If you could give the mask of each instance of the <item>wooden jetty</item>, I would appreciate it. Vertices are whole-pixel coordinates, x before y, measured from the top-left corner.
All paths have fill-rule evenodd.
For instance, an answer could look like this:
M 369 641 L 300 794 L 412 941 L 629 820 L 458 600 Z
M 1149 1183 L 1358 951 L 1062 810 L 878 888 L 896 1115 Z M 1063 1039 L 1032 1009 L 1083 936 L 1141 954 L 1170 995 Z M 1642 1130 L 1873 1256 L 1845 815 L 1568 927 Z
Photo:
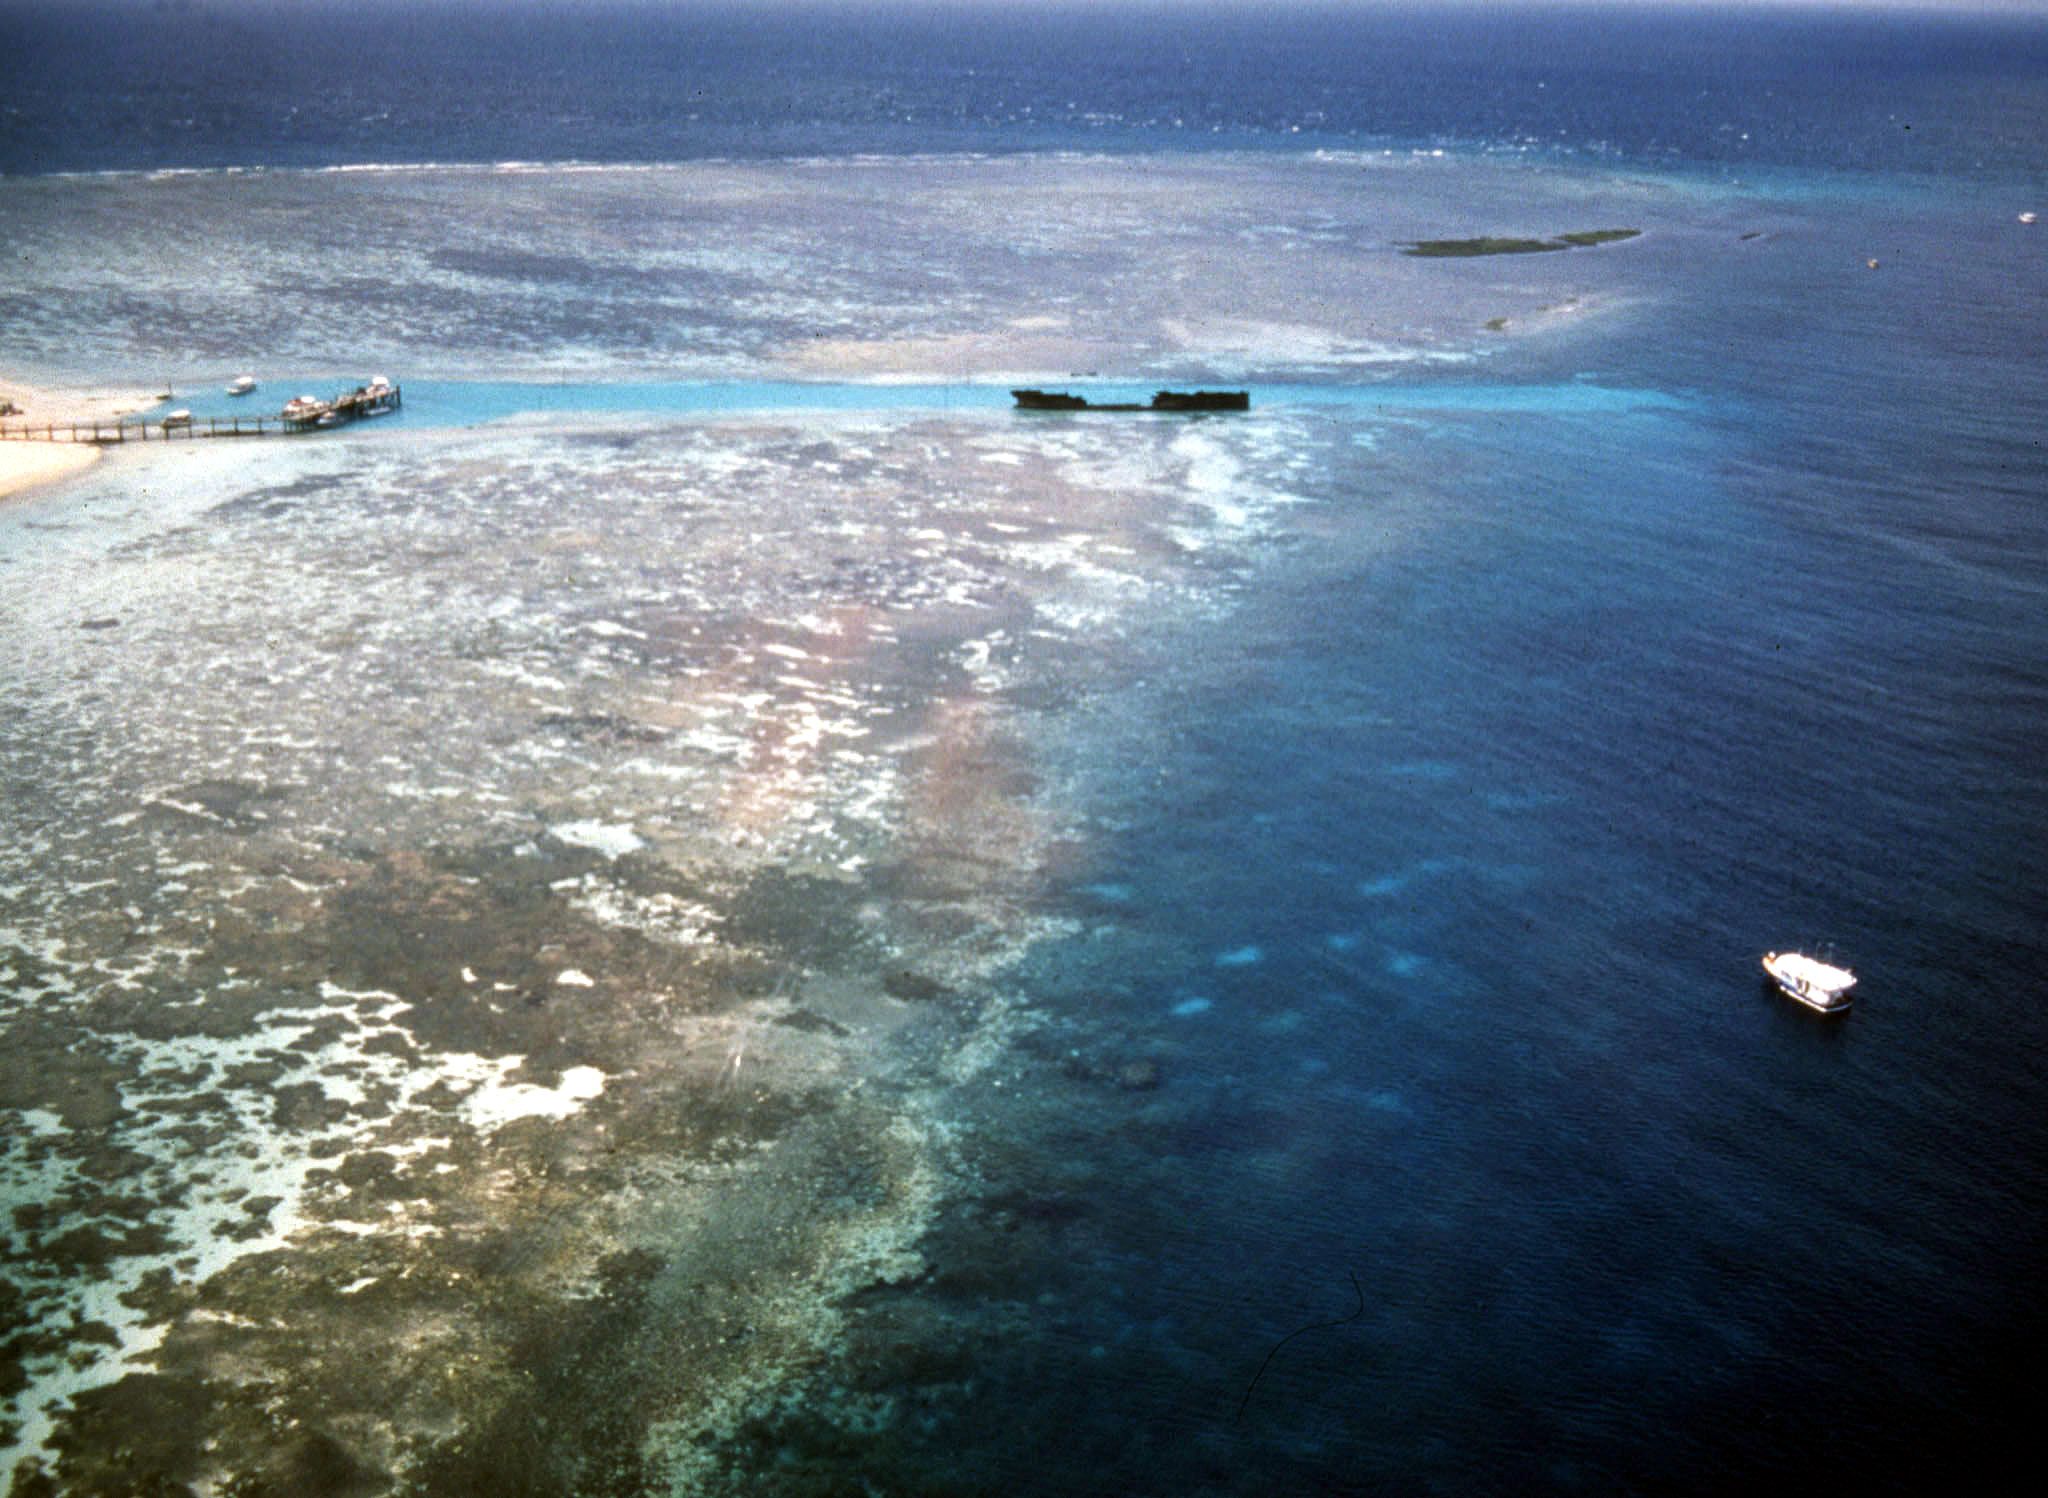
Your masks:
M 275 416 L 97 421 L 73 423 L 0 421 L 0 440 L 75 442 L 106 446 L 136 441 L 146 442 L 303 434 L 332 428 L 365 417 L 380 415 L 399 409 L 403 401 L 399 386 L 377 380 L 327 401 L 298 399 Z

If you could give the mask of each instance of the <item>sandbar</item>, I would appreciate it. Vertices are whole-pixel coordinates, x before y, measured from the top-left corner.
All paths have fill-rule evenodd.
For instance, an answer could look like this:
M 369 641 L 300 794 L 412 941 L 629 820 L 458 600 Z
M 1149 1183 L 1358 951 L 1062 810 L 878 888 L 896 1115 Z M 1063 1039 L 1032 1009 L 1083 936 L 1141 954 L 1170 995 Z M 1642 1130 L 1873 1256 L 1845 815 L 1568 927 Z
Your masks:
M 0 500 L 36 486 L 69 477 L 92 465 L 100 450 L 92 444 L 37 440 L 0 442 Z
M 109 422 L 157 404 L 157 397 L 149 392 L 125 389 L 45 389 L 0 377 L 0 410 L 10 405 L 15 409 L 0 418 L 0 431 L 36 425 L 59 427 L 76 423 Z M 60 438 L 56 440 L 0 440 L 0 499 L 77 474 L 97 460 L 99 447 Z

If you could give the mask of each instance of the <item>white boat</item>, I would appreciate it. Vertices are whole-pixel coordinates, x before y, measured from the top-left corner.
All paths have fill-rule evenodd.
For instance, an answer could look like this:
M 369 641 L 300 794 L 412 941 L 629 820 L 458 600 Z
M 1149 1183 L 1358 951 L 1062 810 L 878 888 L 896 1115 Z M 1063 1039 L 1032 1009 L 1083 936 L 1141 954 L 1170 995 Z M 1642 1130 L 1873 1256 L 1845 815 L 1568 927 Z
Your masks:
M 281 416 L 288 421 L 310 420 L 319 414 L 324 408 L 325 403 L 310 395 L 300 395 L 289 400 L 282 409 Z
M 244 396 L 253 392 L 257 387 L 257 381 L 253 376 L 245 374 L 237 377 L 226 386 L 226 394 L 232 397 Z
M 178 409 L 167 414 L 162 420 L 161 424 L 164 429 L 185 428 L 190 427 L 192 423 L 192 415 L 188 409 Z
M 1794 952 L 1768 952 L 1762 959 L 1762 967 L 1780 990 L 1788 996 L 1820 1012 L 1831 1013 L 1847 1009 L 1850 1004 L 1849 992 L 1857 982 L 1853 972 Z

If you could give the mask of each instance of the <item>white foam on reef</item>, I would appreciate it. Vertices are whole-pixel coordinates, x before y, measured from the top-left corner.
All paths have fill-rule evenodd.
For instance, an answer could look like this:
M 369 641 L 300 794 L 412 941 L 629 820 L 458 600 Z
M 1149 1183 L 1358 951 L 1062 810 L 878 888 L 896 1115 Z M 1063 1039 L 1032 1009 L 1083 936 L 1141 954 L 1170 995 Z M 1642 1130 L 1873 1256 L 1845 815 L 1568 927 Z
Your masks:
M 119 1179 L 120 1192 L 152 1199 L 146 1221 L 165 1235 L 166 1249 L 113 1256 L 92 1282 L 38 1278 L 25 1259 L 16 1274 L 36 1324 L 55 1327 L 98 1321 L 113 1332 L 115 1346 L 68 1345 L 64 1355 L 25 1359 L 28 1387 L 0 1404 L 0 1412 L 23 1425 L 14 1447 L 0 1453 L 0 1471 L 43 1447 L 54 1427 L 50 1411 L 72 1395 L 146 1363 L 165 1331 L 125 1301 L 161 1271 L 180 1283 L 200 1283 L 247 1256 L 281 1249 L 306 1230 L 426 1234 L 399 1206 L 370 1223 L 336 1217 L 332 1197 L 310 1192 L 309 1174 L 332 1161 L 338 1135 L 350 1151 L 378 1148 L 405 1160 L 446 1147 L 453 1133 L 420 1134 L 418 1119 L 449 1116 L 417 1105 L 418 1094 L 439 1086 L 462 1098 L 450 1126 L 486 1134 L 525 1118 L 565 1119 L 602 1094 L 607 1080 L 594 1066 L 570 1067 L 553 1087 L 509 1080 L 524 1058 L 377 1046 L 385 1036 L 412 1038 L 404 1023 L 408 1001 L 384 990 L 350 990 L 323 982 L 318 1004 L 267 1011 L 240 1035 L 149 1038 L 111 1034 L 100 1037 L 121 1075 L 122 1112 L 107 1142 L 147 1162 Z M 46 1203 L 93 1198 L 98 1185 L 86 1171 L 94 1141 L 76 1137 L 47 1109 L 31 1109 L 0 1136 L 0 1197 Z M 309 1082 L 351 1115 L 314 1133 L 280 1127 L 274 1118 L 275 1089 Z M 196 1116 L 227 1124 L 210 1142 L 194 1143 L 188 1124 Z M 251 1232 L 246 1203 L 273 1200 L 264 1226 Z M 275 1082 L 235 1082 L 238 1067 L 265 1073 L 283 1067 Z M 317 1032 L 334 1037 L 315 1049 L 304 1044 Z M 121 1226 L 86 1216 L 74 1225 Z M 399 1141 L 387 1137 L 402 1123 L 409 1125 Z
M 1082 891 L 1100 900 L 1114 904 L 1125 904 L 1135 899 L 1136 890 L 1131 884 L 1115 881 L 1101 881 L 1082 886 Z
M 1067 531 L 1053 537 L 1006 543 L 1002 552 L 1008 562 L 1051 577 L 1059 586 L 1036 599 L 1036 611 L 1044 622 L 1070 634 L 1099 632 L 1128 617 L 1154 586 L 1135 567 L 1108 564 L 1103 557 L 1128 558 L 1129 551 L 1089 531 Z
M 724 916 L 707 904 L 664 892 L 647 895 L 622 889 L 595 874 L 586 874 L 576 879 L 558 883 L 555 888 L 567 894 L 570 908 L 606 926 L 634 931 L 672 946 L 699 947 L 714 943 Z
M 463 1103 L 463 1116 L 472 1126 L 487 1132 L 525 1118 L 563 1119 L 579 1111 L 584 1104 L 602 1094 L 606 1080 L 602 1070 L 587 1065 L 568 1068 L 555 1088 L 545 1088 L 533 1084 L 505 1082 L 502 1076 L 518 1066 L 522 1058 L 513 1057 L 501 1062 L 500 1079 L 480 1085 Z
M 549 834 L 559 842 L 595 851 L 614 859 L 644 849 L 646 845 L 630 826 L 587 822 L 556 823 L 548 828 Z
M 1198 325 L 1177 318 L 1161 319 L 1161 329 L 1176 345 L 1214 365 L 1225 378 L 1242 378 L 1245 371 L 1277 368 L 1332 371 L 1352 367 L 1371 367 L 1424 362 L 1462 354 L 1353 337 L 1321 326 L 1243 319 L 1208 319 Z
M 25 1360 L 30 1385 L 6 1404 L 25 1426 L 12 1452 L 0 1454 L 0 1465 L 40 1448 L 51 1429 L 46 1407 L 147 1357 L 164 1331 L 124 1302 L 156 1271 L 166 1270 L 183 1283 L 202 1281 L 243 1256 L 279 1247 L 297 1223 L 291 1204 L 299 1198 L 313 1160 L 300 1136 L 280 1134 L 270 1125 L 268 1090 L 220 1086 L 229 1067 L 274 1063 L 312 1030 L 309 1014 L 275 1014 L 242 1036 L 156 1039 L 105 1037 L 127 1078 L 119 1088 L 125 1111 L 114 1137 L 119 1146 L 149 1163 L 121 1179 L 121 1190 L 155 1198 L 148 1220 L 172 1245 L 160 1253 L 127 1253 L 107 1261 L 98 1281 L 58 1283 L 22 1276 L 34 1319 L 45 1326 L 97 1320 L 116 1334 L 113 1349 Z M 11 1135 L 0 1148 L 0 1178 L 10 1199 L 55 1202 L 72 1193 L 94 1193 L 67 1131 L 38 1129 L 31 1142 Z M 176 1104 L 199 1094 L 187 1091 L 195 1073 L 214 1103 L 208 1112 L 233 1124 L 220 1147 L 195 1147 L 185 1138 L 186 1112 L 174 1106 L 155 1113 L 152 1104 Z M 279 1198 L 267 1231 L 230 1237 L 222 1231 L 246 1221 L 244 1201 Z

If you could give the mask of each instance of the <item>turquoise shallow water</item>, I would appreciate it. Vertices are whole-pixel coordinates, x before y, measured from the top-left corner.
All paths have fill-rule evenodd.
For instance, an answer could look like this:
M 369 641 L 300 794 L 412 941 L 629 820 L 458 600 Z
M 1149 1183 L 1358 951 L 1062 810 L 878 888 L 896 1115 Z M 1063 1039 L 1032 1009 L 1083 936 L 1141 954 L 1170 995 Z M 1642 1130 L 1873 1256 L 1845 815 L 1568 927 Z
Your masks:
M 394 420 L 416 428 L 460 427 L 527 417 L 649 416 L 861 412 L 938 414 L 1015 410 L 1008 385 L 863 382 L 723 381 L 561 383 L 417 380 L 398 378 L 406 402 Z M 1509 411 L 1600 414 L 1683 406 L 1687 395 L 1650 388 L 1617 388 L 1587 377 L 1549 385 L 1496 384 L 1470 379 L 1447 381 L 1381 380 L 1367 384 L 1267 382 L 1225 387 L 1250 389 L 1256 410 L 1291 407 L 1465 411 Z M 274 415 L 280 387 L 273 383 L 246 397 L 233 398 L 219 392 L 177 396 L 148 414 L 187 408 L 200 420 Z M 1159 386 L 1083 380 L 1050 383 L 1044 386 L 1099 402 L 1147 402 Z M 1021 420 L 1183 420 L 1149 413 L 1018 413 Z M 358 381 L 342 378 L 299 378 L 289 389 L 325 397 L 354 387 Z

